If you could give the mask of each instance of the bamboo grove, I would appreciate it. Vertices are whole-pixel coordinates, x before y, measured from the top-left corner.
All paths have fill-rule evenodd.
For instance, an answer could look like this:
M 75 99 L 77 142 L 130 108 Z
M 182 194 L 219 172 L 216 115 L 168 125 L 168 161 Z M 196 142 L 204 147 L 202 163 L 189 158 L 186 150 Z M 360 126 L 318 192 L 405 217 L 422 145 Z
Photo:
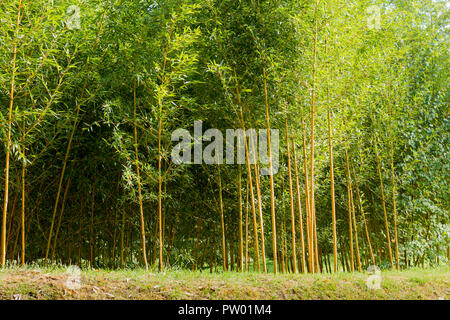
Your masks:
M 449 262 L 449 209 L 448 26 L 449 11 L 445 1 L 243 0 L 152 1 L 96 0 L 10 0 L 0 2 L 0 112 L 1 219 L 1 266 L 11 263 L 70 264 L 94 268 L 187 268 L 197 271 L 315 272 L 364 271 L 369 265 L 398 269 Z M 268 142 L 269 175 L 260 175 L 263 164 L 253 160 L 254 139 L 245 139 L 245 160 L 239 164 L 174 164 L 171 159 L 171 133 L 180 127 L 192 132 L 195 121 L 202 121 L 203 129 L 216 128 L 279 130 L 279 171 L 273 172 L 274 151 Z

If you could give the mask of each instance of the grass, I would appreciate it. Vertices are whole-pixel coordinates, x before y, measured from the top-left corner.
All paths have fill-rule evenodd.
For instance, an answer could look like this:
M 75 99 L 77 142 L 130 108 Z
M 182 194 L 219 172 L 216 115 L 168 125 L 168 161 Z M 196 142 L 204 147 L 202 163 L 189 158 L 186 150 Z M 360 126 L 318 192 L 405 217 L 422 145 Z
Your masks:
M 402 271 L 382 271 L 380 289 L 369 289 L 366 284 L 368 273 L 309 274 L 305 275 L 281 274 L 276 275 L 270 274 L 226 272 L 222 273 L 194 272 L 183 270 L 173 270 L 165 272 L 147 272 L 141 269 L 127 270 L 84 270 L 78 275 L 67 272 L 67 268 L 60 266 L 46 267 L 29 266 L 25 268 L 9 267 L 0 271 L 0 299 L 149 299 L 154 300 L 177 299 L 215 299 L 219 300 L 250 299 L 276 299 L 280 300 L 319 299 L 443 299 L 450 299 L 450 266 L 428 269 L 413 269 Z M 68 280 L 79 277 L 79 286 L 68 286 Z

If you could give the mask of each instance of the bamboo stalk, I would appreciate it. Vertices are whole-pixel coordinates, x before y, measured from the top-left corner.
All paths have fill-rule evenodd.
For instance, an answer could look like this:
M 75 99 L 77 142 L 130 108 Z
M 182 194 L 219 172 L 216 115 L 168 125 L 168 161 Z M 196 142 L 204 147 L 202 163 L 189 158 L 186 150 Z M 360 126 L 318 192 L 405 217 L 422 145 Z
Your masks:
M 363 220 L 365 231 L 367 241 L 369 249 L 369 254 L 373 264 L 374 265 L 376 264 L 373 252 L 370 238 L 368 229 L 367 222 L 365 218 L 365 215 L 362 201 L 357 180 L 356 181 L 356 186 L 355 184 L 357 197 L 358 198 L 360 210 L 361 210 L 361 215 Z
M 265 96 L 265 110 L 267 130 L 267 145 L 268 153 L 270 190 L 271 208 L 272 233 L 273 258 L 274 264 L 274 274 L 278 273 L 277 272 L 277 251 L 276 228 L 275 203 L 273 171 L 272 162 L 271 139 L 269 109 L 266 78 L 265 68 L 263 68 L 264 93 L 264 94 Z
M 356 220 L 356 215 L 354 206 L 353 191 L 352 189 L 350 192 L 351 198 L 352 216 L 353 222 L 353 226 L 355 241 L 355 245 L 356 255 L 357 259 L 358 271 L 361 272 L 361 264 L 359 248 L 359 244 L 357 227 Z
M 380 183 L 380 187 L 382 200 L 382 204 L 384 216 L 384 218 L 386 233 L 388 248 L 389 258 L 392 270 L 394 267 L 392 253 L 390 236 L 389 227 L 387 216 L 387 212 L 386 208 L 384 192 L 384 187 L 381 170 L 381 162 L 378 151 L 376 137 L 374 140 L 374 145 L 377 164 L 377 169 Z
M 298 272 L 297 267 L 296 244 L 295 221 L 294 199 L 293 194 L 293 188 L 291 168 L 290 151 L 290 142 L 287 115 L 285 119 L 286 144 L 287 148 L 288 166 L 289 186 L 290 202 L 291 218 L 292 240 L 292 244 L 293 272 L 296 273 Z
M 346 162 L 347 184 L 347 195 L 348 213 L 349 231 L 349 235 L 350 257 L 350 264 L 351 272 L 355 271 L 354 270 L 354 254 L 353 247 L 352 214 L 351 193 L 351 181 L 349 165 L 349 161 L 348 152 L 345 148 Z
M 303 159 L 305 179 L 305 194 L 306 222 L 307 238 L 308 260 L 308 268 L 311 273 L 314 267 L 312 262 L 313 260 L 312 242 L 311 223 L 310 202 L 309 195 L 310 197 L 309 188 L 309 183 L 307 162 L 306 147 L 306 138 L 305 136 L 306 132 L 305 128 L 302 113 L 301 115 L 301 119 L 303 135 L 302 139 L 303 145 Z
M 243 224 L 242 222 L 243 218 L 242 197 L 242 189 L 241 191 L 242 186 L 241 184 L 242 174 L 240 164 L 239 166 L 238 187 L 239 207 L 239 255 L 240 271 L 243 272 L 244 270 L 244 263 L 243 242 Z
M 392 192 L 392 203 L 393 207 L 394 225 L 394 237 L 395 245 L 396 267 L 398 271 L 400 269 L 399 260 L 398 238 L 397 223 L 397 218 L 396 197 L 396 187 L 395 180 L 394 159 L 394 152 L 392 139 L 391 138 L 390 144 L 391 166 L 391 170 Z
M 302 272 L 306 274 L 306 262 L 305 245 L 304 241 L 303 222 L 302 211 L 301 206 L 300 195 L 299 178 L 297 161 L 296 148 L 295 144 L 293 139 L 292 144 L 293 144 L 294 164 L 294 171 L 296 183 L 296 187 L 297 193 L 296 191 L 298 210 L 299 214 L 300 236 L 301 245 L 302 257 Z
M 2 256 L 1 263 L 3 269 L 6 263 L 6 253 L 7 249 L 6 232 L 6 226 L 9 191 L 9 178 L 10 156 L 11 139 L 12 125 L 12 117 L 14 101 L 15 82 L 16 76 L 15 69 L 16 71 L 16 66 L 17 48 L 16 39 L 15 37 L 14 42 L 12 64 L 11 84 L 10 91 L 10 98 L 8 114 L 8 122 L 7 145 L 5 159 L 5 176 L 4 199 L 3 213 L 2 224 L 2 233 L 1 244 Z M 21 12 L 22 4 L 22 0 L 19 0 L 16 28 L 15 33 L 18 31 L 20 23 Z
M 140 213 L 141 235 L 141 240 L 142 252 L 145 268 L 148 272 L 148 265 L 146 251 L 145 223 L 144 220 L 143 204 L 141 190 L 141 184 L 140 171 L 138 149 L 137 126 L 137 122 L 136 115 L 137 111 L 136 98 L 136 78 L 133 81 L 133 96 L 134 118 L 134 131 L 135 153 L 135 163 L 137 176 L 138 192 L 138 197 Z
M 332 142 L 333 136 L 332 137 L 331 118 L 331 111 L 329 107 L 328 112 L 328 123 L 329 143 L 329 147 L 330 169 L 330 173 L 331 195 L 332 217 L 333 242 L 333 253 L 334 271 L 336 274 L 338 265 L 337 258 L 337 244 L 336 221 L 335 197 L 334 178 L 334 174 L 333 151 L 333 146 Z
M 21 174 L 22 182 L 21 184 L 22 188 L 22 192 L 21 221 L 21 240 L 22 245 L 21 256 L 22 267 L 25 267 L 25 250 L 26 246 L 25 233 L 25 195 L 26 197 L 25 188 L 25 180 L 26 168 L 25 157 L 26 151 L 24 146 L 22 149 L 22 151 L 24 159 L 22 163 L 22 176 Z M 25 128 L 25 121 L 23 121 L 23 128 Z
M 233 68 L 234 75 L 236 87 L 236 94 L 239 106 L 239 114 L 241 123 L 241 127 L 243 131 L 244 135 L 244 142 L 247 171 L 247 178 L 248 184 L 250 188 L 251 202 L 251 206 L 253 218 L 254 230 L 255 246 L 255 250 L 257 259 L 257 263 L 258 273 L 260 270 L 260 262 L 259 243 L 257 227 L 255 200 L 253 185 L 252 175 L 250 161 L 249 148 L 247 139 L 246 132 L 245 120 L 241 101 L 239 85 L 235 68 Z M 264 240 L 264 238 L 262 238 L 263 247 L 262 245 L 264 266 L 265 266 Z M 253 147 L 253 137 L 249 137 L 249 141 L 250 140 Z M 257 175 L 257 172 L 254 174 Z
M 217 165 L 218 172 L 219 192 L 219 206 L 221 223 L 222 233 L 222 249 L 223 267 L 224 271 L 227 271 L 227 262 L 226 243 L 225 231 L 224 214 L 223 210 L 222 189 L 222 183 L 221 178 L 220 167 L 221 166 Z
M 248 251 L 249 245 L 248 247 L 249 237 L 248 230 L 249 210 L 248 206 L 249 198 L 249 192 L 248 187 L 249 183 L 247 179 L 246 198 L 246 209 L 245 228 L 245 271 L 248 272 L 249 270 L 249 260 Z
M 265 250 L 264 229 L 264 224 L 262 210 L 262 200 L 260 186 L 259 168 L 256 159 L 256 155 L 254 155 L 254 164 L 255 178 L 257 194 L 259 216 L 261 240 L 261 245 L 263 266 L 263 270 L 266 274 L 267 268 L 265 254 Z M 250 139 L 251 143 L 251 147 L 254 151 L 253 146 L 253 139 Z
M 52 252 L 51 261 L 53 264 L 56 249 L 56 245 L 59 232 L 62 220 L 63 212 L 64 212 L 65 204 L 69 187 L 70 185 L 71 179 L 69 178 L 67 184 L 66 182 L 66 186 L 63 197 L 62 204 L 58 221 L 57 227 L 56 227 L 54 239 Z
M 314 141 L 315 111 L 316 86 L 317 58 L 318 28 L 318 21 L 317 14 L 319 1 L 316 0 L 314 8 L 315 22 L 314 38 L 313 57 L 313 73 L 311 103 L 311 133 L 310 168 L 310 208 L 311 228 L 310 232 L 312 236 L 311 237 L 312 244 L 311 245 L 311 252 L 315 251 L 316 260 L 312 259 L 312 266 L 315 261 L 318 266 L 317 253 L 317 236 L 315 218 L 314 178 Z M 312 272 L 315 273 L 315 269 L 313 266 Z

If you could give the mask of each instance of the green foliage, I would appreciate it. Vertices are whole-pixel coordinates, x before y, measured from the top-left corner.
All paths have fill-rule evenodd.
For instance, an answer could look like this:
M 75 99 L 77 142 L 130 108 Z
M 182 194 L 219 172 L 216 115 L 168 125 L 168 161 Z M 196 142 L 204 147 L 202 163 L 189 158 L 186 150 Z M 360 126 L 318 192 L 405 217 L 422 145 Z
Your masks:
M 5 151 L 11 151 L 10 191 L 7 221 L 8 260 L 16 260 L 20 250 L 21 170 L 25 164 L 27 261 L 42 259 L 47 241 L 58 184 L 72 130 L 74 134 L 62 187 L 70 181 L 63 211 L 57 211 L 59 237 L 54 249 L 56 262 L 83 264 L 91 258 L 95 267 L 142 266 L 134 132 L 137 127 L 139 161 L 150 262 L 156 261 L 156 250 L 163 245 L 166 264 L 186 268 L 221 265 L 221 237 L 216 166 L 190 164 L 176 165 L 171 162 L 171 133 L 180 127 L 193 132 L 194 121 L 203 120 L 203 129 L 265 128 L 264 71 L 266 75 L 271 126 L 283 133 L 280 140 L 280 171 L 275 177 L 276 209 L 280 244 L 286 239 L 288 255 L 291 251 L 290 206 L 284 121 L 288 117 L 290 134 L 297 146 L 303 213 L 305 209 L 302 138 L 307 138 L 306 155 L 310 152 L 310 117 L 313 89 L 316 97 L 315 142 L 315 196 L 319 247 L 324 257 L 332 254 L 331 204 L 327 114 L 330 109 L 333 134 L 337 221 L 340 255 L 349 250 L 345 150 L 349 153 L 353 185 L 359 185 L 362 207 L 355 198 L 359 242 L 363 259 L 367 260 L 368 255 L 362 215 L 364 210 L 378 265 L 388 265 L 380 185 L 375 152 L 379 153 L 390 227 L 394 224 L 392 195 L 395 190 L 401 264 L 407 266 L 447 261 L 450 238 L 449 219 L 449 90 L 448 9 L 445 1 L 339 1 L 321 1 L 316 12 L 313 1 L 299 0 L 263 1 L 209 0 L 165 1 L 78 0 L 69 2 L 80 9 L 80 25 L 74 29 L 68 22 L 76 14 L 66 1 L 13 0 L 0 3 L 0 159 L 0 167 L 4 167 Z M 221 167 L 228 251 L 236 256 L 238 248 L 238 165 L 225 165 Z M 159 245 L 157 228 L 158 184 L 158 129 L 161 120 L 164 243 Z M 270 226 L 269 178 L 261 177 L 262 205 L 265 225 Z M 250 211 L 248 220 L 249 258 L 255 260 L 251 206 L 244 200 L 244 210 Z M 371 28 L 367 9 L 375 4 L 381 11 L 380 27 Z M 14 95 L 11 142 L 7 140 L 9 108 L 11 89 Z M 248 172 L 243 170 L 242 195 L 247 196 Z M 313 57 L 316 20 L 318 27 L 315 65 Z M 136 88 L 136 116 L 134 112 L 134 84 Z M 267 240 L 268 257 L 274 248 Z M 0 194 L 4 192 L 4 178 L 2 174 Z M 394 186 L 391 178 L 391 163 L 394 168 Z M 266 238 L 272 235 L 269 226 L 265 230 Z M 12 65 L 14 49 L 16 53 L 16 67 Z

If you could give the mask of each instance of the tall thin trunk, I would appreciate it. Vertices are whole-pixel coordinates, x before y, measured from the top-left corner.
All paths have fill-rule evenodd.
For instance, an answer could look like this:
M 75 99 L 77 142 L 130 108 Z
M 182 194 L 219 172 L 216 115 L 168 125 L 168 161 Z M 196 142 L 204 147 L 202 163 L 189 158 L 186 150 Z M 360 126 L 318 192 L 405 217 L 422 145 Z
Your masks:
M 158 94 L 158 107 L 159 111 L 158 116 L 158 214 L 159 254 L 159 270 L 162 271 L 163 269 L 163 237 L 162 214 L 162 155 L 161 144 L 163 124 L 162 122 L 163 112 L 163 98 Z M 165 75 L 167 64 L 167 60 L 168 56 L 173 33 L 174 29 L 174 21 L 169 32 L 168 40 L 165 50 L 163 60 L 163 64 L 161 74 L 161 86 L 165 86 L 166 79 Z
M 395 247 L 396 259 L 396 267 L 398 271 L 400 267 L 399 264 L 399 256 L 398 241 L 397 220 L 396 198 L 396 187 L 395 180 L 394 159 L 394 151 L 392 139 L 391 138 L 390 145 L 391 165 L 391 169 L 392 191 L 392 202 L 393 206 L 394 226 Z
M 115 212 L 114 224 L 113 229 L 114 227 L 113 235 L 113 243 L 111 257 L 112 258 L 110 263 L 112 268 L 115 268 L 116 266 L 116 262 L 115 264 L 116 258 L 116 250 L 115 252 L 116 246 L 117 227 L 117 221 L 118 211 L 119 211 L 117 206 L 115 209 Z
M 124 247 L 125 229 L 125 210 L 122 210 L 122 215 L 121 230 L 120 249 L 120 268 L 122 269 L 124 265 Z
M 162 214 L 162 179 L 161 164 L 162 160 L 161 147 L 161 132 L 162 128 L 161 117 L 159 121 L 158 138 L 158 150 L 159 154 L 158 159 L 158 218 L 159 240 L 159 270 L 162 271 L 163 269 L 163 237 Z
M 115 213 L 113 227 L 113 242 L 112 251 L 111 256 L 112 254 L 112 259 L 111 264 L 112 268 L 115 268 L 116 266 L 116 262 L 115 264 L 116 258 L 116 241 L 117 233 L 118 219 L 119 205 L 117 204 L 115 208 Z M 119 189 L 120 179 L 120 175 L 119 173 L 116 190 L 116 195 L 119 196 Z
M 141 190 L 141 185 L 140 170 L 138 150 L 137 124 L 137 115 L 136 92 L 136 78 L 133 81 L 133 96 L 134 118 L 134 131 L 135 153 L 135 163 L 137 176 L 138 192 L 138 196 L 140 213 L 141 235 L 141 240 L 142 252 L 145 268 L 148 272 L 148 266 L 146 250 L 145 224 L 144 219 L 143 204 Z
M 249 184 L 250 186 L 252 197 L 251 196 L 252 208 L 253 225 L 254 233 L 254 241 L 256 256 L 257 271 L 259 272 L 260 270 L 260 264 L 259 243 L 258 234 L 257 223 L 256 210 L 255 206 L 255 202 L 251 180 L 251 170 L 250 172 L 250 176 L 248 180 L 251 182 Z M 255 180 L 257 179 L 256 177 Z
M 127 220 L 126 227 L 126 234 L 125 253 L 125 265 L 129 264 L 128 263 L 129 254 L 130 250 L 130 242 L 132 247 L 133 240 L 130 241 L 130 237 L 131 239 L 133 234 L 130 232 L 131 226 L 131 221 L 129 220 Z M 131 262 L 133 262 L 133 256 L 131 256 Z
M 313 77 L 312 84 L 311 107 L 311 139 L 310 162 L 310 212 L 312 229 L 311 232 L 312 248 L 311 253 L 314 249 L 315 251 L 316 260 L 312 259 L 312 265 L 315 261 L 318 265 L 317 254 L 317 235 L 315 219 L 315 209 L 314 186 L 314 137 L 315 115 L 315 104 L 316 88 L 317 56 L 318 30 L 318 21 L 317 14 L 319 1 L 316 0 L 314 9 L 315 21 L 314 41 L 313 54 Z M 316 271 L 313 267 L 313 273 Z
M 397 218 L 396 195 L 395 171 L 394 162 L 394 147 L 393 143 L 395 138 L 394 135 L 394 131 L 392 126 L 393 122 L 393 107 L 388 93 L 389 117 L 390 119 L 389 124 L 389 128 L 391 133 L 390 136 L 389 147 L 390 145 L 390 161 L 391 171 L 392 193 L 392 204 L 393 208 L 394 228 L 395 253 L 396 263 L 396 269 L 398 270 L 400 269 L 399 260 L 398 237 L 397 224 Z
M 58 223 L 56 228 L 55 233 L 53 244 L 52 254 L 51 259 L 51 263 L 52 261 L 53 263 L 55 254 L 57 241 L 58 236 L 62 220 L 62 217 L 64 212 L 65 204 L 68 192 L 69 187 L 70 185 L 71 179 L 69 178 L 67 183 L 66 186 L 63 197 L 62 204 L 59 217 L 58 219 Z
M 272 229 L 272 241 L 273 251 L 274 273 L 277 274 L 277 251 L 276 228 L 275 205 L 274 185 L 274 181 L 272 163 L 271 137 L 270 126 L 269 105 L 268 103 L 267 86 L 265 68 L 263 68 L 264 91 L 265 99 L 265 109 L 267 132 L 267 140 L 268 158 L 270 186 L 271 211 Z
M 244 270 L 244 262 L 243 243 L 243 224 L 242 222 L 243 218 L 242 197 L 242 182 L 241 184 L 242 176 L 241 167 L 239 164 L 238 190 L 239 204 L 239 255 L 240 271 L 243 272 Z
M 92 188 L 91 199 L 91 205 L 90 234 L 90 265 L 92 269 L 94 266 L 94 248 L 95 244 L 94 225 L 94 220 L 95 200 L 95 194 L 96 182 L 95 180 Z
M 259 217 L 260 223 L 261 245 L 261 250 L 263 264 L 263 268 L 264 272 L 267 272 L 267 268 L 265 254 L 265 248 L 264 229 L 264 225 L 262 209 L 262 200 L 260 186 L 259 168 L 256 159 L 256 155 L 254 155 L 254 164 L 255 178 L 257 194 L 258 206 Z M 253 146 L 253 139 L 250 139 L 251 143 L 251 147 L 254 151 Z
M 306 222 L 307 238 L 308 260 L 308 267 L 310 272 L 313 272 L 313 267 L 314 269 L 313 263 L 312 238 L 311 225 L 310 200 L 308 170 L 307 164 L 306 143 L 306 130 L 305 128 L 302 113 L 301 115 L 302 131 L 303 139 L 302 137 L 303 147 L 303 159 L 305 179 L 305 194 Z
M 356 179 L 356 186 L 355 184 L 356 189 L 356 193 L 358 198 L 359 206 L 361 211 L 361 215 L 363 220 L 365 231 L 367 242 L 368 244 L 370 257 L 372 261 L 373 265 L 375 265 L 376 264 L 374 256 L 370 238 L 368 228 L 367 222 L 365 216 L 362 200 L 359 189 L 358 181 Z
M 352 216 L 354 233 L 355 239 L 355 246 L 357 262 L 358 267 L 358 271 L 362 272 L 361 271 L 361 264 L 359 248 L 358 231 L 356 221 L 356 215 L 354 203 L 353 194 L 353 188 L 350 193 L 351 197 Z
M 19 195 L 15 195 L 14 197 L 13 204 L 11 208 L 11 214 L 9 220 L 6 243 L 9 243 L 10 239 L 13 238 L 13 231 L 12 233 L 14 222 L 15 222 L 14 217 L 15 217 L 14 215 L 16 211 L 16 207 L 18 196 Z M 11 259 L 15 258 L 14 257 L 13 252 L 11 252 Z M 17 242 L 16 240 L 15 243 Z
M 351 192 L 351 179 L 349 165 L 349 161 L 348 152 L 346 148 L 345 152 L 346 156 L 346 162 L 347 184 L 347 192 L 348 214 L 349 232 L 349 236 L 350 244 L 349 242 L 350 250 L 350 264 L 351 270 L 353 273 L 354 269 L 354 257 L 353 244 L 352 217 L 352 213 Z
M 299 178 L 297 161 L 296 148 L 294 140 L 292 142 L 293 146 L 294 162 L 294 171 L 296 183 L 296 187 L 297 193 L 296 191 L 298 210 L 299 214 L 300 236 L 301 245 L 302 257 L 302 272 L 306 274 L 306 262 L 304 237 L 303 226 L 303 221 L 301 205 L 300 194 Z
M 247 172 L 247 179 L 250 190 L 251 202 L 251 206 L 253 218 L 254 230 L 255 246 L 255 250 L 257 259 L 257 263 L 258 273 L 260 270 L 260 263 L 259 242 L 257 228 L 256 210 L 255 203 L 255 199 L 253 185 L 252 175 L 250 162 L 249 147 L 246 135 L 246 129 L 244 116 L 243 109 L 241 101 L 240 92 L 237 76 L 235 67 L 233 69 L 236 85 L 236 93 L 239 106 L 239 115 L 241 123 L 241 127 L 243 131 L 244 135 L 244 142 Z M 250 137 L 249 139 L 253 146 L 253 137 Z M 265 254 L 263 254 L 264 266 L 265 264 Z M 264 244 L 264 237 L 261 239 Z M 263 243 L 263 251 L 264 253 L 264 245 Z M 254 173 L 257 175 L 257 172 Z
M 8 120 L 7 147 L 5 151 L 6 154 L 5 159 L 5 176 L 4 199 L 2 227 L 1 249 L 2 251 L 2 267 L 5 267 L 6 261 L 6 253 L 7 249 L 6 238 L 6 228 L 7 216 L 9 184 L 10 151 L 11 143 L 12 121 L 12 117 L 14 101 L 15 86 L 16 72 L 15 74 L 16 66 L 17 48 L 16 37 L 14 41 L 11 79 L 10 96 L 8 116 Z M 18 31 L 20 23 L 21 12 L 22 6 L 22 0 L 20 0 L 18 7 L 17 20 L 15 34 Z
M 374 141 L 374 145 L 377 164 L 377 169 L 380 183 L 380 187 L 382 200 L 382 204 L 384 216 L 385 225 L 388 248 L 389 258 L 392 270 L 394 267 L 392 253 L 390 236 L 389 227 L 387 216 L 386 203 L 385 204 L 384 187 L 383 180 L 381 170 L 381 162 L 378 151 L 377 142 L 375 138 Z
M 197 270 L 197 266 L 198 260 L 197 262 L 198 254 L 198 249 L 200 242 L 200 238 L 201 226 L 202 222 L 199 218 L 197 225 L 197 233 L 195 237 L 195 241 L 193 253 L 193 271 L 195 271 Z
M 82 246 L 83 242 L 82 241 L 82 221 L 84 210 L 80 210 L 79 217 L 78 239 L 78 262 L 80 267 L 82 264 Z M 81 208 L 85 208 L 86 200 L 84 193 L 82 193 L 81 196 Z
M 334 174 L 333 151 L 333 147 L 332 143 L 333 135 L 332 137 L 331 116 L 331 111 L 329 107 L 328 112 L 328 123 L 329 143 L 329 147 L 330 169 L 330 173 L 331 195 L 332 219 L 333 241 L 333 246 L 334 268 L 334 272 L 337 272 L 338 263 L 337 260 L 337 244 L 336 221 L 335 198 L 334 178 Z
M 319 271 L 319 251 L 318 246 L 317 229 L 317 225 L 315 208 L 314 206 L 313 226 L 314 226 L 313 230 L 314 234 L 314 244 L 315 262 L 316 270 Z
M 286 228 L 284 218 L 281 225 L 281 250 L 280 269 L 282 273 L 285 273 L 287 270 L 287 266 L 285 262 L 285 258 L 287 254 L 286 241 Z
M 162 271 L 163 269 L 163 237 L 162 216 L 162 172 L 161 168 L 162 164 L 161 136 L 162 132 L 162 102 L 160 101 L 159 119 L 158 132 L 158 213 L 159 247 L 159 270 Z
M 293 194 L 292 171 L 291 172 L 290 140 L 289 135 L 287 115 L 286 116 L 285 122 L 286 140 L 287 152 L 288 164 L 289 186 L 290 201 L 291 217 L 292 240 L 292 248 L 293 268 L 293 272 L 296 273 L 298 272 L 297 267 L 296 244 L 295 221 L 294 199 Z
M 245 271 L 249 272 L 249 268 L 248 245 L 249 237 L 248 233 L 249 213 L 248 203 L 249 201 L 249 192 L 248 187 L 249 183 L 247 179 L 246 198 L 246 208 L 245 227 Z
M 22 245 L 21 256 L 22 267 L 25 267 L 25 249 L 26 247 L 25 238 L 25 194 L 26 196 L 25 189 L 25 183 L 26 165 L 25 160 L 23 160 L 22 165 L 22 174 L 21 176 L 22 180 L 21 184 L 22 188 L 22 192 L 21 221 L 21 240 Z M 24 148 L 23 146 L 22 151 L 24 157 L 25 159 L 25 152 L 26 154 L 25 146 Z M 25 129 L 25 120 L 23 123 L 23 129 Z
M 221 166 L 217 165 L 218 172 L 219 192 L 219 206 L 221 222 L 222 238 L 222 249 L 223 267 L 224 271 L 227 271 L 227 263 L 226 242 L 225 232 L 224 213 L 223 208 L 222 189 L 222 185 L 220 167 Z
M 157 260 L 158 246 L 158 239 L 159 221 L 159 216 L 157 213 L 156 217 L 154 235 L 154 242 L 153 247 L 148 251 L 150 251 L 149 256 L 150 254 L 150 264 L 153 265 L 155 264 Z M 152 245 L 150 244 L 149 244 L 150 246 Z

